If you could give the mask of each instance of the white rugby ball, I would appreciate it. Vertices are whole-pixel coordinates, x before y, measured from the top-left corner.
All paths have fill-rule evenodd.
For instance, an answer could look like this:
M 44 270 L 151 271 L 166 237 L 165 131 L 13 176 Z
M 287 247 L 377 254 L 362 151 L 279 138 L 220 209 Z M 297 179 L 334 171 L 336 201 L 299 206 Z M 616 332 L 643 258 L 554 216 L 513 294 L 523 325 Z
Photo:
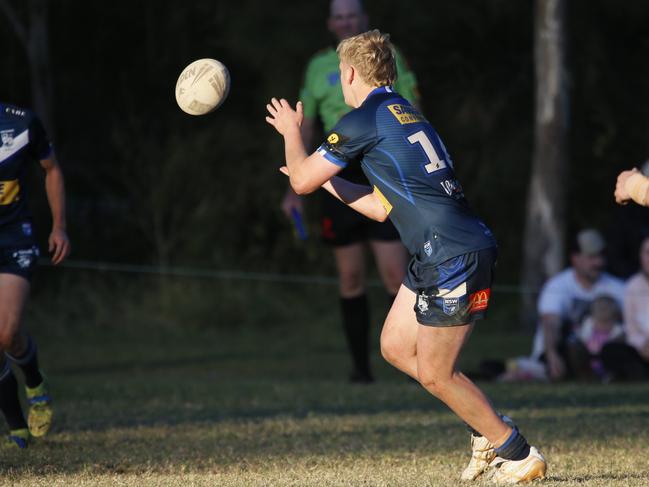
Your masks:
M 185 68 L 180 75 L 176 84 L 175 92 L 176 100 L 180 108 L 185 112 L 192 115 L 204 115 L 218 108 L 227 97 L 230 87 L 230 77 L 228 69 L 220 62 L 214 59 L 205 58 L 194 61 Z

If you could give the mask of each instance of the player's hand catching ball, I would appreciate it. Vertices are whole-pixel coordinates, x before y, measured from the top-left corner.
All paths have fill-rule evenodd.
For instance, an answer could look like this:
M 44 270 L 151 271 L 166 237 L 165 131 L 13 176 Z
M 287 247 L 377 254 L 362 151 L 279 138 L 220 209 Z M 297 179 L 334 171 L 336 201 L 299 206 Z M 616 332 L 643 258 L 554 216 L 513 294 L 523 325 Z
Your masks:
M 299 129 L 301 126 L 303 119 L 303 107 L 302 102 L 297 102 L 295 111 L 291 107 L 287 100 L 283 99 L 277 100 L 276 98 L 272 98 L 270 102 L 266 107 L 270 115 L 266 117 L 266 121 L 274 127 L 281 135 L 285 135 L 292 130 Z

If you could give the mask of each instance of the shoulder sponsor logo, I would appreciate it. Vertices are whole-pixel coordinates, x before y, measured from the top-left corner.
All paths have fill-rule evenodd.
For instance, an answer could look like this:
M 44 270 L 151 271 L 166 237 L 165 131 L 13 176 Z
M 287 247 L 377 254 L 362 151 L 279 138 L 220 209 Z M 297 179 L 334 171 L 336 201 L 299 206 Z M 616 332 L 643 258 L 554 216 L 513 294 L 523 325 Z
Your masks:
M 340 139 L 339 135 L 335 133 L 332 133 L 328 136 L 327 141 L 328 143 L 332 145 L 333 145 L 337 144 L 340 140 Z
M 11 107 L 6 107 L 5 109 L 5 113 L 22 117 L 26 117 L 26 111 Z
M 413 107 L 409 105 L 396 104 L 392 104 L 387 106 L 389 110 L 402 125 L 407 124 L 420 122 L 425 121 L 425 118 Z
M 487 309 L 489 301 L 491 289 L 487 288 L 476 292 L 470 295 L 470 311 L 471 313 Z

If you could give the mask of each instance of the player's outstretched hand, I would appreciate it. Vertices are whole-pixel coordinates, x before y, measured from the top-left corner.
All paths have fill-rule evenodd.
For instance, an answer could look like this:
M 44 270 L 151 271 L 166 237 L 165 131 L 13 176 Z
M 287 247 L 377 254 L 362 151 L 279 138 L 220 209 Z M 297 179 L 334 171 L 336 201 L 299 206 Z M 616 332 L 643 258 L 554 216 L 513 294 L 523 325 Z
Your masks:
M 270 115 L 266 117 L 266 121 L 276 129 L 280 134 L 285 135 L 292 130 L 296 128 L 299 130 L 303 120 L 303 107 L 302 102 L 297 102 L 295 111 L 291 107 L 287 100 L 283 99 L 277 100 L 276 98 L 272 98 L 270 102 L 266 107 Z
M 632 168 L 634 169 L 624 171 L 619 174 L 617 178 L 616 186 L 614 194 L 616 202 L 619 204 L 627 204 L 631 198 L 626 189 L 625 186 L 627 179 L 632 175 L 638 172 L 637 168 Z
M 69 255 L 71 248 L 67 234 L 63 229 L 56 228 L 51 231 L 48 241 L 49 246 L 48 249 L 52 256 L 51 262 L 56 265 L 63 261 Z

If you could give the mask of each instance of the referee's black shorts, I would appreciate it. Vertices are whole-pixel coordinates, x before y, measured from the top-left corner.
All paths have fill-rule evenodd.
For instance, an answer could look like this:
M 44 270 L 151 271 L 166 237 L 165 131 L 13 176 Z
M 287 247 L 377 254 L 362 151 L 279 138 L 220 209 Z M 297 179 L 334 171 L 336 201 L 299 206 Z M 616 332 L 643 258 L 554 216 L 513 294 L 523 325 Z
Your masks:
M 371 241 L 396 241 L 400 240 L 399 234 L 392 223 L 388 220 L 382 223 L 371 220 L 357 212 L 335 198 L 327 194 L 322 202 L 322 210 L 321 233 L 323 241 L 332 246 L 344 246 L 360 242 Z

